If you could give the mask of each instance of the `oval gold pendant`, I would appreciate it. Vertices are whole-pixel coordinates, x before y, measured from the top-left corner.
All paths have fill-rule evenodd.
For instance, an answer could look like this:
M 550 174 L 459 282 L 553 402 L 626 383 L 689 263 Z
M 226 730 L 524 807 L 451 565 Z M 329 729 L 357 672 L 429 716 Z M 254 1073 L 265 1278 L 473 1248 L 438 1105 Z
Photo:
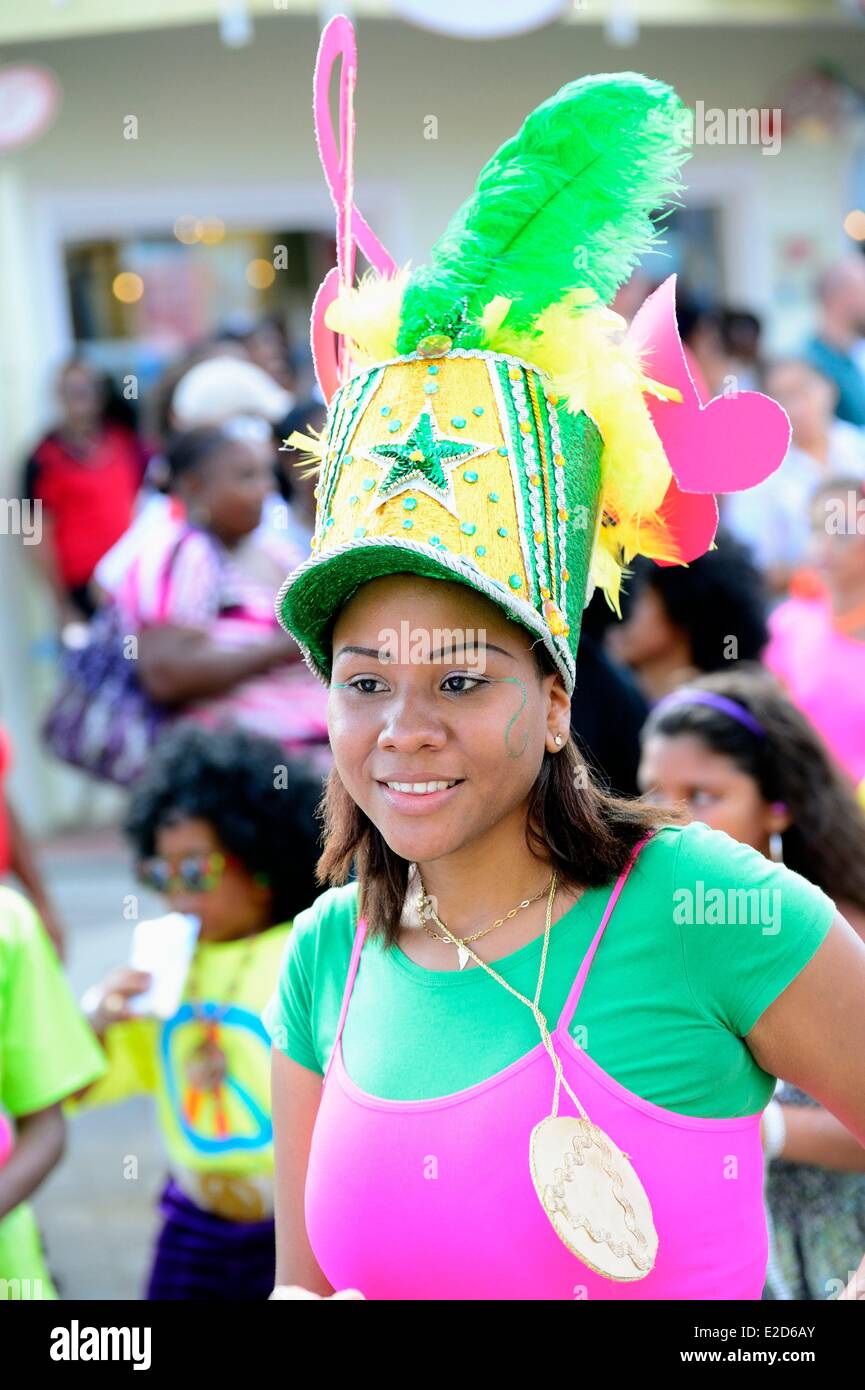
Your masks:
M 556 1233 L 573 1254 L 596 1273 L 613 1280 L 629 1282 L 647 1277 L 654 1265 L 658 1244 L 649 1197 L 629 1160 L 603 1130 L 585 1119 L 569 1116 L 547 1117 L 534 1127 L 530 1141 L 530 1169 L 538 1197 Z

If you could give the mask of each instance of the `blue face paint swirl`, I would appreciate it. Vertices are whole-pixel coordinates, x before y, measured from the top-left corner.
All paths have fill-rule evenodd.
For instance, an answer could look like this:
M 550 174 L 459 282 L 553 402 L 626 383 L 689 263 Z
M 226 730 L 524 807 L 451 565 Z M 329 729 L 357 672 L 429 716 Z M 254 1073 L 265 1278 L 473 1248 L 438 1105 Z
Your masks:
M 527 728 L 522 748 L 518 752 L 514 753 L 509 744 L 509 738 L 512 726 L 525 708 L 527 697 L 526 687 L 523 681 L 516 677 L 503 677 L 498 679 L 502 683 L 511 683 L 519 686 L 522 694 L 522 702 L 519 708 L 509 720 L 505 733 L 505 745 L 510 757 L 521 757 L 526 749 L 529 739 L 529 732 Z

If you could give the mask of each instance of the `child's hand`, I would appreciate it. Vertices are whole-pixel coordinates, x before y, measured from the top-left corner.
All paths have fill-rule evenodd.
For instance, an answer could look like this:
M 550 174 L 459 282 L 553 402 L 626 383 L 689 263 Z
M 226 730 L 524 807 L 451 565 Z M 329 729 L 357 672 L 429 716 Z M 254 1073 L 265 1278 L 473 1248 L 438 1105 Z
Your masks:
M 110 1025 L 133 1017 L 127 1004 L 129 999 L 144 992 L 151 984 L 152 978 L 149 973 L 136 970 L 128 966 L 121 966 L 110 972 L 104 981 L 88 990 L 82 1001 L 82 1007 L 91 1026 L 98 1036 L 102 1036 Z
M 358 1289 L 346 1289 L 337 1291 L 330 1295 L 324 1296 L 296 1285 L 276 1285 L 268 1300 L 319 1300 L 323 1299 L 338 1300 L 365 1300 L 365 1296 Z

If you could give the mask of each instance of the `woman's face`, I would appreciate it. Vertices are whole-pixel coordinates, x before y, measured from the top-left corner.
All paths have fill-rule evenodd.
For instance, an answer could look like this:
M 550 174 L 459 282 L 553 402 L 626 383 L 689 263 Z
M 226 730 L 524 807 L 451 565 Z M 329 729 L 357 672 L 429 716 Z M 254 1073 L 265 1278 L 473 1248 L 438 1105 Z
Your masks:
M 84 365 L 75 365 L 66 369 L 60 379 L 58 393 L 61 407 L 66 418 L 72 425 L 83 427 L 94 424 L 99 418 L 104 405 L 104 387 L 97 375 Z
M 206 461 L 194 482 L 193 505 L 203 509 L 209 529 L 229 544 L 251 533 L 259 525 L 265 500 L 274 487 L 273 449 L 270 443 L 246 440 L 227 440 L 225 444 L 214 451 Z
M 768 373 L 766 391 L 787 411 L 792 427 L 794 440 L 801 438 L 809 443 L 817 435 L 826 430 L 831 422 L 836 392 L 828 381 L 805 362 L 783 362 Z
M 341 611 L 335 623 L 328 721 L 336 768 L 348 793 L 376 826 L 394 854 L 422 864 L 471 846 L 510 815 L 522 828 L 526 801 L 538 774 L 545 748 L 553 749 L 555 733 L 568 737 L 570 701 L 558 676 L 540 677 L 532 652 L 530 634 L 465 585 L 401 574 L 366 583 Z
M 611 625 L 606 634 L 606 641 L 614 658 L 637 671 L 646 664 L 654 662 L 678 649 L 683 633 L 671 620 L 661 597 L 651 584 L 643 583 L 635 597 L 627 619 L 622 622 Z
M 856 505 L 858 494 L 856 481 L 851 479 L 849 493 L 819 492 L 812 501 L 810 555 L 812 562 L 830 591 L 842 596 L 849 592 L 858 590 L 865 579 L 865 538 L 858 528 L 861 523 Z
M 690 734 L 668 736 L 657 734 L 648 738 L 644 745 L 637 780 L 646 800 L 663 805 L 678 805 L 694 820 L 698 820 L 768 855 L 770 832 L 784 829 L 788 819 L 764 800 L 756 782 L 728 757 L 715 752 L 698 736 Z

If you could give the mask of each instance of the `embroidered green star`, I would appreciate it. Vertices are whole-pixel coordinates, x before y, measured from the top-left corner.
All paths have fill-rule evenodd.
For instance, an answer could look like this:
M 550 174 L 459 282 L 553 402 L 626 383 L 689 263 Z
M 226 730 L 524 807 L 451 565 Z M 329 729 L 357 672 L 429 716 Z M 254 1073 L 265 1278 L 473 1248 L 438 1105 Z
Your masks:
M 380 486 L 373 506 L 379 506 L 400 492 L 410 488 L 423 492 L 441 502 L 456 515 L 451 473 L 455 467 L 473 457 L 489 451 L 490 444 L 448 438 L 442 434 L 431 410 L 423 409 L 404 440 L 371 446 L 367 455 L 382 467 L 390 466 Z

